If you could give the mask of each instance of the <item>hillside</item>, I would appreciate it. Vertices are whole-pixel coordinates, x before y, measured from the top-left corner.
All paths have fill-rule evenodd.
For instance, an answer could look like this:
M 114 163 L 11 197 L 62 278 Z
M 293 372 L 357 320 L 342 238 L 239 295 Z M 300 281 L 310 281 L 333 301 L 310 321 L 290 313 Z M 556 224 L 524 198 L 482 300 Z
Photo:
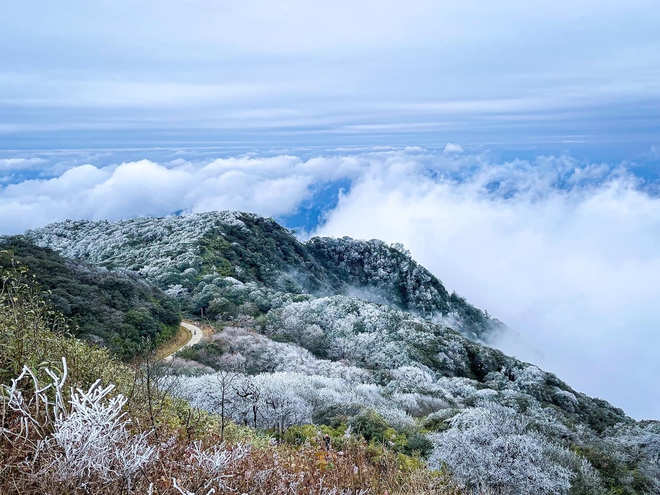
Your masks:
M 185 400 L 192 408 L 221 416 L 222 432 L 227 419 L 298 447 L 316 443 L 322 430 L 337 438 L 356 438 L 396 453 L 404 464 L 411 458 L 448 474 L 464 493 L 606 495 L 660 493 L 660 422 L 637 422 L 605 401 L 578 392 L 556 376 L 483 344 L 502 324 L 447 290 L 437 278 L 414 261 L 401 246 L 389 246 L 380 241 L 316 238 L 303 243 L 273 220 L 243 213 L 221 212 L 157 219 L 144 218 L 115 222 L 63 222 L 25 233 L 28 239 L 78 263 L 96 264 L 108 273 L 132 271 L 178 300 L 189 313 L 203 313 L 214 325 L 214 334 L 196 346 L 181 351 L 159 380 L 170 393 Z
M 239 493 L 247 495 L 282 495 L 316 493 L 324 495 L 386 493 L 393 495 L 453 495 L 457 494 L 448 478 L 432 472 L 419 459 L 395 452 L 383 445 L 366 444 L 359 436 L 325 426 L 322 431 L 332 435 L 332 449 L 328 450 L 317 426 L 309 425 L 297 432 L 287 430 L 288 438 L 274 443 L 270 432 L 227 423 L 222 416 L 207 413 L 173 396 L 164 380 L 163 366 L 148 359 L 126 365 L 101 348 L 71 337 L 65 322 L 44 298 L 45 294 L 35 280 L 10 254 L 3 253 L 8 259 L 8 266 L 0 266 L 0 475 L 0 493 L 8 495 L 99 495 L 128 494 L 201 495 Z M 301 446 L 302 434 L 309 439 Z
M 0 250 L 10 250 L 14 260 L 26 267 L 45 292 L 45 297 L 55 310 L 67 318 L 76 337 L 101 345 L 122 358 L 129 358 L 147 350 L 147 340 L 155 343 L 168 339 L 177 331 L 180 320 L 180 314 L 177 303 L 174 299 L 147 283 L 132 272 L 124 270 L 111 271 L 86 263 L 69 260 L 50 249 L 37 246 L 23 236 L 0 238 Z M 0 257 L 0 268 L 7 268 L 10 257 Z
M 491 333 L 503 329 L 503 325 L 472 306 L 456 294 L 450 294 L 436 277 L 416 262 L 400 247 L 387 245 L 379 240 L 361 241 L 350 239 L 315 238 L 302 243 L 289 231 L 270 219 L 251 214 L 236 212 L 210 212 L 179 217 L 143 218 L 114 222 L 68 221 L 29 231 L 25 235 L 39 245 L 53 249 L 68 258 L 89 262 L 109 269 L 122 268 L 134 271 L 170 294 L 183 295 L 202 291 L 206 275 L 229 276 L 243 282 L 257 282 L 269 289 L 295 294 L 322 296 L 339 294 L 354 295 L 418 314 L 430 320 L 451 322 L 452 326 L 473 338 L 487 339 Z M 190 309 L 197 312 L 205 307 L 206 301 Z

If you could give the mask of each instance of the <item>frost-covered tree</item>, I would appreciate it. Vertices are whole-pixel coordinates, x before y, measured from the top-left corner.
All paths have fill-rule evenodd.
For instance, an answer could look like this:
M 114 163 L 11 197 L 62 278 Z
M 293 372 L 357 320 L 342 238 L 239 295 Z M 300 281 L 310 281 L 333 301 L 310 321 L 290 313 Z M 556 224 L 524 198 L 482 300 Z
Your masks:
M 436 468 L 446 465 L 456 480 L 472 493 L 493 493 L 498 495 L 545 494 L 564 494 L 569 492 L 572 473 L 553 460 L 552 453 L 553 447 L 545 438 L 529 429 L 529 421 L 512 409 L 492 403 L 487 403 L 480 407 L 465 410 L 450 420 L 451 428 L 447 432 L 430 435 L 434 446 L 429 463 Z
M 309 294 L 317 296 L 331 294 L 352 295 L 418 314 L 431 320 L 449 318 L 457 328 L 473 338 L 486 337 L 504 326 L 454 293 L 450 295 L 439 279 L 412 259 L 409 252 L 399 245 L 390 246 L 378 240 L 363 241 L 346 238 L 314 238 L 304 243 L 273 220 L 249 213 L 222 211 L 161 218 L 139 218 L 114 222 L 68 221 L 26 232 L 27 236 L 41 246 L 47 246 L 70 258 L 83 260 L 109 268 L 123 268 L 137 272 L 172 295 L 180 297 L 204 289 L 198 285 L 207 277 L 234 277 L 242 282 L 257 283 L 269 289 L 294 294 Z M 212 311 L 231 312 L 233 305 L 216 303 Z M 195 303 L 205 309 L 215 299 L 197 297 Z M 256 304 L 263 312 L 267 304 Z

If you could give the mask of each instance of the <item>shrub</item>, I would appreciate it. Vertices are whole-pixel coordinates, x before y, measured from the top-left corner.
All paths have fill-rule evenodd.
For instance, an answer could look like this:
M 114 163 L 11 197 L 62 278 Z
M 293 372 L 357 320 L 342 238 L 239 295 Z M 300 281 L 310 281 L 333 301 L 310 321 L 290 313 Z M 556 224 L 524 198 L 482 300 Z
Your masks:
M 402 450 L 405 454 L 409 455 L 413 455 L 417 454 L 423 458 L 427 458 L 433 449 L 433 444 L 430 439 L 423 435 L 419 433 L 412 433 L 408 438 L 406 443 Z
M 380 442 L 384 442 L 386 439 L 386 434 L 390 428 L 389 425 L 379 414 L 372 410 L 366 410 L 350 419 L 348 424 L 356 434 L 363 436 L 365 440 L 370 441 L 374 440 Z

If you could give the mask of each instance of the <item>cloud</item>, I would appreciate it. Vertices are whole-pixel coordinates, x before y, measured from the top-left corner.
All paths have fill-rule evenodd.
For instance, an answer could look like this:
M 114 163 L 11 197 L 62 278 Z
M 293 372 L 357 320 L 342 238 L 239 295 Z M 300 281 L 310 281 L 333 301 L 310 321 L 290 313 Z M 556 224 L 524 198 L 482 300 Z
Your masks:
M 452 143 L 447 143 L 445 147 L 443 152 L 446 154 L 451 154 L 455 153 L 458 154 L 463 153 L 463 149 L 460 145 Z
M 646 153 L 643 155 L 646 157 L 655 160 L 660 159 L 660 146 L 653 145 L 650 150 Z
M 0 172 L 4 173 L 34 169 L 45 163 L 46 161 L 40 158 L 36 157 L 30 158 L 10 158 L 0 159 Z
M 500 341 L 497 346 L 554 372 L 577 389 L 609 400 L 636 417 L 660 418 L 660 406 L 652 398 L 660 395 L 660 383 L 653 378 L 660 373 L 657 351 L 660 345 L 660 284 L 660 202 L 639 178 L 623 167 L 580 161 L 567 157 L 539 157 L 532 161 L 492 162 L 487 154 L 432 153 L 418 147 L 400 150 L 385 149 L 303 159 L 285 154 L 270 157 L 246 156 L 191 162 L 184 158 L 162 162 L 140 160 L 105 166 L 75 165 L 54 178 L 23 181 L 0 188 L 0 233 L 15 233 L 65 218 L 116 219 L 145 215 L 166 215 L 179 210 L 193 212 L 220 209 L 243 210 L 278 217 L 292 215 L 320 184 L 346 180 L 351 185 L 340 193 L 338 207 L 325 213 L 327 222 L 318 229 L 318 234 L 380 239 L 403 243 L 419 261 L 441 278 L 447 287 L 506 322 L 521 335 L 521 340 Z
M 85 165 L 73 166 L 56 178 L 28 180 L 6 186 L 0 193 L 0 233 L 16 233 L 51 222 L 68 218 L 117 219 L 145 215 L 160 216 L 181 210 L 193 212 L 225 209 L 253 211 L 266 215 L 277 216 L 292 212 L 308 195 L 308 188 L 316 183 L 357 176 L 361 166 L 354 158 L 344 157 L 303 160 L 292 156 L 278 156 L 270 158 L 237 158 L 219 159 L 198 165 L 180 159 L 165 165 L 146 160 L 136 161 L 103 167 Z
M 295 134 L 300 144 L 310 131 L 340 145 L 356 135 L 370 136 L 361 142 L 402 143 L 381 136 L 415 135 L 409 142 L 428 143 L 442 132 L 442 140 L 476 143 L 528 143 L 531 135 L 539 142 L 582 141 L 621 140 L 623 135 L 645 140 L 657 134 L 660 87 L 657 83 L 660 32 L 657 28 L 658 6 L 653 2 L 566 0 L 530 2 L 503 0 L 486 4 L 482 1 L 379 0 L 321 2 L 248 0 L 241 2 L 193 1 L 181 10 L 179 2 L 167 0 L 139 6 L 127 0 L 72 6 L 34 0 L 31 10 L 11 1 L 0 18 L 0 105 L 3 117 L 0 134 L 9 149 L 17 142 L 33 142 L 37 148 L 64 141 L 83 146 L 108 140 L 91 131 L 126 131 L 114 144 L 154 142 L 153 133 L 159 134 L 158 142 L 217 142 L 219 134 L 205 134 L 200 130 L 222 130 L 222 140 L 235 142 L 235 132 L 250 142 L 281 142 L 272 132 Z M 89 131 L 72 142 L 62 138 L 76 131 Z
M 644 192 L 638 179 L 621 169 L 600 164 L 584 164 L 568 158 L 537 159 L 534 163 L 519 161 L 498 165 L 489 164 L 484 157 L 469 156 L 440 166 L 406 160 L 366 172 L 342 198 L 319 233 L 327 235 L 345 235 L 404 243 L 420 261 L 452 288 L 481 308 L 487 309 L 519 332 L 523 341 L 509 340 L 497 343 L 505 350 L 554 372 L 579 390 L 607 399 L 636 417 L 660 418 L 660 408 L 654 398 L 660 394 L 660 385 L 654 377 L 660 372 L 657 351 L 660 345 L 659 279 L 660 275 L 660 200 Z

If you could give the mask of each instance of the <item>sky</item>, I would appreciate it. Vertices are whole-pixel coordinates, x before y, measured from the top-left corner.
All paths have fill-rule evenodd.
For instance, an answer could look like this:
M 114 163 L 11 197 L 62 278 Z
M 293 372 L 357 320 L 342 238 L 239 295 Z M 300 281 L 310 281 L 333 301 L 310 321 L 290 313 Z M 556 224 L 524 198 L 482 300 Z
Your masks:
M 451 289 L 508 324 L 520 337 L 495 343 L 504 350 L 556 373 L 578 390 L 607 399 L 637 418 L 660 418 L 660 358 L 660 251 L 660 5 L 655 1 L 477 1 L 228 1 L 194 0 L 61 2 L 29 0 L 2 5 L 0 48 L 0 233 L 12 234 L 68 218 L 110 219 L 223 209 L 250 211 L 274 217 L 304 237 L 319 234 L 401 242 Z
M 660 11 L 656 0 L 498 0 L 372 0 L 298 1 L 256 0 L 63 1 L 25 0 L 3 4 L 0 20 L 0 146 L 8 149 L 194 145 L 223 143 L 274 144 L 360 144 L 401 145 L 458 142 L 537 145 L 584 141 L 596 145 L 643 146 L 658 138 Z

